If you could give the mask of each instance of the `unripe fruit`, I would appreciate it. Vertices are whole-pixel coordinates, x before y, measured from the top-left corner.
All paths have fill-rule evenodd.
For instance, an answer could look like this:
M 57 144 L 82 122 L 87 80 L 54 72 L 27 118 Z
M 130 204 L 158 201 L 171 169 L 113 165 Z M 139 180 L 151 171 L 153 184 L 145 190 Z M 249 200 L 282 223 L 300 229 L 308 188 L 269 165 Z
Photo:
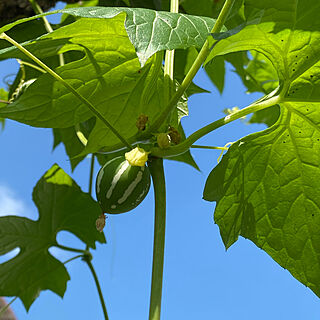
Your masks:
M 157 136 L 157 143 L 160 148 L 163 149 L 169 148 L 171 144 L 171 140 L 170 136 L 166 133 L 159 133 Z
M 140 166 L 131 166 L 124 156 L 120 156 L 109 161 L 101 168 L 97 176 L 96 185 L 96 193 L 97 199 L 102 209 L 103 213 L 117 214 L 127 212 L 137 207 L 143 200 L 146 196 L 150 188 L 150 173 L 148 168 L 146 165 Z

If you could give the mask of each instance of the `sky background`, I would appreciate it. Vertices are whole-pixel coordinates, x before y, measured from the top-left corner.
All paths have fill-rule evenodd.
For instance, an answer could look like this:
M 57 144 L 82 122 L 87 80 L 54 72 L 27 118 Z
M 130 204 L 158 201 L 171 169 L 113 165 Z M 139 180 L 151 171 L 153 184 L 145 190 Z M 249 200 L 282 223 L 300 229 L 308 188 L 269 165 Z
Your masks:
M 165 161 L 165 170 L 167 189 L 167 220 L 162 315 L 162 319 L 171 320 L 181 319 L 258 320 L 303 320 L 320 320 L 320 302 L 313 292 L 293 278 L 290 273 L 282 268 L 265 253 L 248 240 L 241 238 L 226 252 L 217 227 L 213 221 L 214 204 L 201 199 L 206 178 L 217 162 L 219 151 L 211 150 L 192 150 L 192 154 L 200 168 L 200 172 L 187 165 L 171 161 Z M 139 207 L 127 214 L 108 216 L 105 232 L 108 244 L 97 245 L 97 250 L 93 251 L 93 260 L 104 294 L 110 320 L 136 319 L 141 320 L 148 318 L 152 260 L 153 224 L 153 189 Z M 86 192 L 88 188 L 90 158 L 86 159 L 71 173 L 69 161 L 62 144 L 52 153 L 53 137 L 51 129 L 33 128 L 7 119 L 4 131 L 0 133 L 0 169 L 0 215 L 15 214 L 37 220 L 38 214 L 31 198 L 32 190 L 38 180 L 54 163 L 58 163 Z M 93 279 L 86 264 L 78 259 L 66 265 L 71 277 L 63 300 L 51 291 L 43 291 L 27 313 L 19 300 L 14 301 L 12 307 L 18 319 L 35 320 L 104 319 Z M 239 77 L 228 68 L 224 93 L 220 95 L 201 69 L 194 82 L 212 92 L 208 94 L 193 95 L 189 100 L 190 116 L 181 120 L 187 135 L 207 124 L 224 116 L 222 109 L 236 106 L 243 107 L 258 98 L 258 94 L 247 95 Z M 239 120 L 202 138 L 197 144 L 220 146 L 254 132 L 265 129 L 264 125 L 249 125 Z M 18 64 L 12 60 L 0 62 L 0 87 L 6 87 L 5 81 L 13 80 Z M 84 244 L 68 232 L 59 232 L 57 242 L 71 247 L 84 248 Z M 75 255 L 53 247 L 50 252 L 62 262 Z M 0 257 L 0 263 L 9 259 L 10 255 Z M 99 164 L 95 165 L 95 175 L 99 169 Z

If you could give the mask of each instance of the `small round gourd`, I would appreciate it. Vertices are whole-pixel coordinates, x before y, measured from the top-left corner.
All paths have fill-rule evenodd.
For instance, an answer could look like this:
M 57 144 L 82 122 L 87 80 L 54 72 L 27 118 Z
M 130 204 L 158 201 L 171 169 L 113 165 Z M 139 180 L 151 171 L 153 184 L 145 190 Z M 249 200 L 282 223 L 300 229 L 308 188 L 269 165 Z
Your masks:
M 96 193 L 97 199 L 102 209 L 103 213 L 117 214 L 127 212 L 137 207 L 143 200 L 146 196 L 150 188 L 150 173 L 148 168 L 146 165 L 142 166 L 132 166 L 126 159 L 124 155 L 113 159 L 105 163 L 105 164 L 100 170 L 97 176 L 96 185 Z

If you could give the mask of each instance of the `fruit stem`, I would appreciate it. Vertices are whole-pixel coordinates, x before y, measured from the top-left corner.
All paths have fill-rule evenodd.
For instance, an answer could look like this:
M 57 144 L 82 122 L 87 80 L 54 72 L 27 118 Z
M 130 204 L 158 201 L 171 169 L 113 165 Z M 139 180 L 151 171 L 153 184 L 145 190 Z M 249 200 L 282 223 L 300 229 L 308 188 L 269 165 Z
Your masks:
M 160 320 L 162 291 L 163 274 L 165 239 L 166 210 L 166 198 L 165 181 L 163 165 L 163 159 L 159 158 L 151 158 L 148 163 L 152 178 L 154 191 L 155 203 L 154 239 L 153 255 L 152 278 L 150 302 L 149 315 L 149 320 Z

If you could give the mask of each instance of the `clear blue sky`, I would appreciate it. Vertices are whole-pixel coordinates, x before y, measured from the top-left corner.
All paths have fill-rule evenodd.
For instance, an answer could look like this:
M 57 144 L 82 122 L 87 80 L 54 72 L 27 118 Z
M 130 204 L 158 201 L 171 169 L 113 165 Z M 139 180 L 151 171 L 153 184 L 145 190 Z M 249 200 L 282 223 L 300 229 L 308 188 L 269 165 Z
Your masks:
M 165 162 L 167 189 L 167 227 L 164 278 L 162 319 L 169 320 L 183 319 L 256 320 L 303 320 L 318 320 L 320 316 L 320 302 L 313 292 L 301 284 L 252 243 L 242 238 L 226 252 L 220 237 L 218 228 L 213 222 L 214 203 L 202 201 L 202 193 L 206 178 L 217 162 L 218 151 L 197 150 L 191 152 L 200 167 L 201 173 L 187 165 L 169 161 Z M 153 195 L 151 191 L 142 204 L 131 213 L 108 217 L 105 232 L 108 243 L 97 247 L 93 254 L 93 262 L 102 285 L 110 320 L 147 320 L 150 289 L 153 233 Z M 61 145 L 52 153 L 53 138 L 50 129 L 38 129 L 7 120 L 5 129 L 0 135 L 1 155 L 0 160 L 0 216 L 12 213 L 37 218 L 37 213 L 31 198 L 32 190 L 38 179 L 56 162 L 71 175 L 68 159 Z M 104 319 L 92 277 L 86 265 L 79 259 L 66 265 L 71 277 L 63 300 L 51 292 L 43 291 L 27 314 L 20 300 L 13 302 L 13 309 L 20 320 L 35 320 Z M 190 117 L 182 119 L 187 135 L 207 124 L 223 116 L 222 109 L 236 106 L 243 107 L 256 99 L 259 95 L 247 95 L 241 81 L 228 67 L 225 90 L 221 97 L 202 71 L 196 76 L 196 83 L 212 92 L 191 97 L 189 101 Z M 203 138 L 199 143 L 210 145 L 221 146 L 265 127 L 237 121 Z M 85 191 L 88 187 L 89 159 L 85 159 L 76 169 L 72 176 Z M 18 65 L 13 61 L 0 62 L 0 87 L 4 87 L 4 77 L 15 72 Z M 61 232 L 57 237 L 61 244 L 82 248 L 86 246 L 67 232 Z M 74 255 L 55 249 L 52 253 L 62 261 Z M 100 168 L 96 164 L 95 173 Z

